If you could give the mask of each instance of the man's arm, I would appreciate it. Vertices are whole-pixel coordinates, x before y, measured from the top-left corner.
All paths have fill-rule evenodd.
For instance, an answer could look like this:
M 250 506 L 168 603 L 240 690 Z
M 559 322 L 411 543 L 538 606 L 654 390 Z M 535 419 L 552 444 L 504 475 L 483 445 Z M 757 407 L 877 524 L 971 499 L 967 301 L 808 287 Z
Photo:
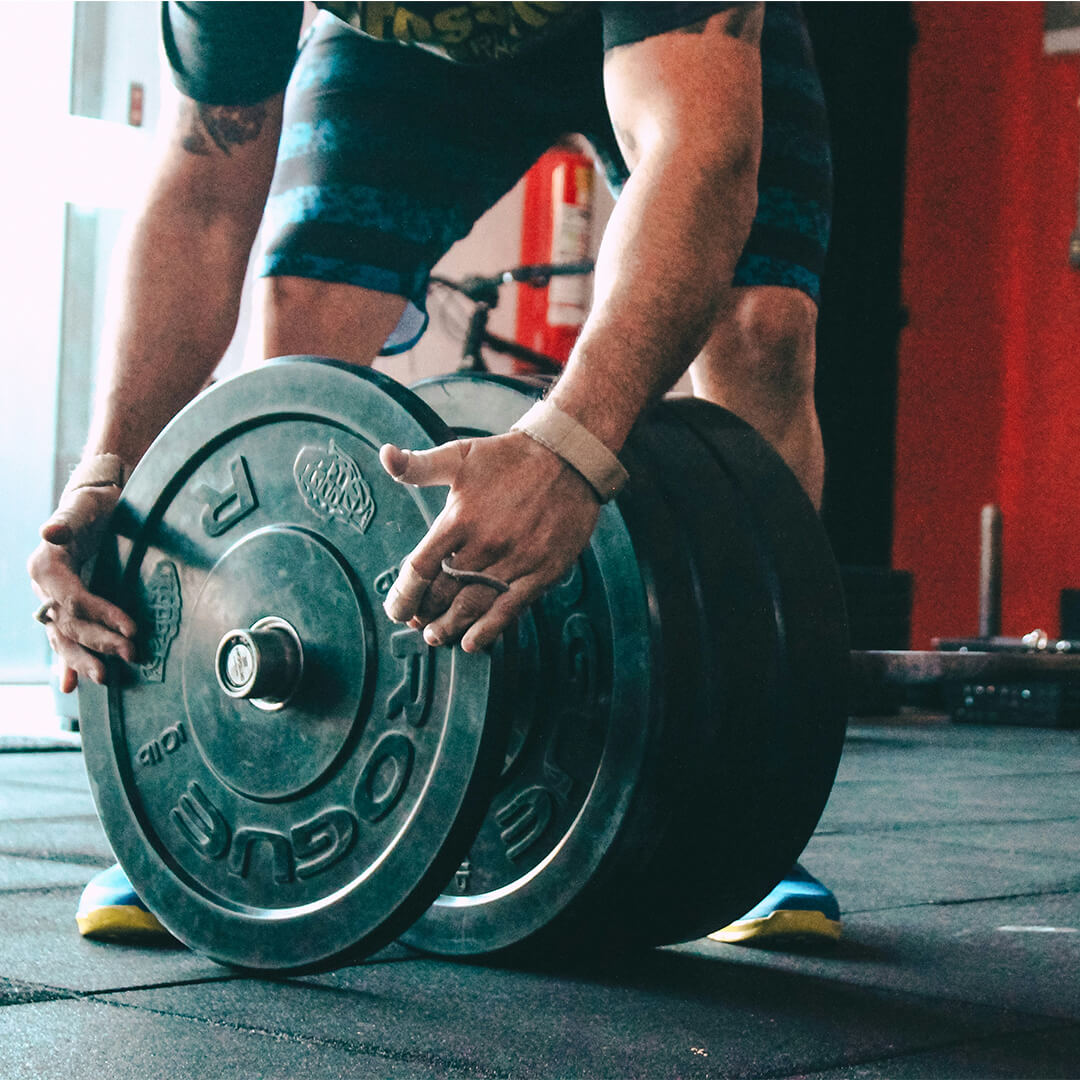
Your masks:
M 643 407 L 670 388 L 692 361 L 710 333 L 717 305 L 730 283 L 754 217 L 761 138 L 761 83 L 759 47 L 764 4 L 739 4 L 700 23 L 612 49 L 605 62 L 605 90 L 614 127 L 632 173 L 608 223 L 597 262 L 594 306 L 566 371 L 550 398 L 612 448 L 618 450 Z
M 616 452 L 645 406 L 676 382 L 708 337 L 717 307 L 730 283 L 754 216 L 761 135 L 761 86 L 759 44 L 763 12 L 762 4 L 739 4 L 700 23 L 612 49 L 605 63 L 605 86 L 612 118 L 632 172 L 607 228 L 598 261 L 595 303 L 565 373 L 549 396 L 551 403 Z M 519 432 L 493 438 L 461 441 L 410 456 L 394 449 L 384 450 L 384 465 L 402 482 L 452 485 L 446 510 L 407 560 L 386 605 L 391 617 L 428 626 L 424 634 L 431 645 L 462 639 L 466 649 L 484 648 L 580 554 L 596 521 L 597 499 L 587 482 L 554 453 Z M 456 568 L 482 571 L 511 585 L 498 597 L 480 584 L 461 588 L 439 571 L 441 560 L 453 552 Z
M 244 106 L 208 106 L 174 93 L 163 122 L 159 161 L 142 207 L 127 225 L 113 275 L 99 371 L 99 391 L 84 460 L 100 453 L 117 455 L 128 473 L 166 423 L 207 381 L 234 334 L 246 266 L 272 178 L 284 95 Z M 72 690 L 80 674 L 102 682 L 105 666 L 95 653 L 133 658 L 134 622 L 119 608 L 92 594 L 81 584 L 80 568 L 95 552 L 104 525 L 119 496 L 119 487 L 92 487 L 66 491 L 57 511 L 42 528 L 43 541 L 30 557 L 29 570 L 39 597 L 50 602 L 47 636 L 64 664 L 60 687 Z
M 117 453 L 130 469 L 168 420 L 205 384 L 230 342 L 236 326 L 245 271 L 271 182 L 281 122 L 282 95 L 247 106 L 209 106 L 173 93 L 171 117 L 157 169 L 144 204 L 125 231 L 124 250 L 111 286 L 110 311 L 102 347 L 101 396 L 97 404 L 87 451 Z

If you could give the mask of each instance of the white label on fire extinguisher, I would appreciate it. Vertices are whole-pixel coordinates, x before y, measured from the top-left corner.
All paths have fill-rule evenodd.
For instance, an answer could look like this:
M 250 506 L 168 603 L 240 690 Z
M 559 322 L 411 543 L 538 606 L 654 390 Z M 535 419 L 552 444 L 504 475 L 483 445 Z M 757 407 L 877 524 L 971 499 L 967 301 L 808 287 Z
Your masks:
M 581 261 L 588 257 L 591 226 L 591 189 L 593 174 L 591 168 L 562 164 L 552 172 L 553 229 L 550 261 L 554 264 Z M 547 323 L 551 326 L 579 327 L 584 323 L 589 303 L 590 284 L 587 275 L 552 276 L 548 290 Z

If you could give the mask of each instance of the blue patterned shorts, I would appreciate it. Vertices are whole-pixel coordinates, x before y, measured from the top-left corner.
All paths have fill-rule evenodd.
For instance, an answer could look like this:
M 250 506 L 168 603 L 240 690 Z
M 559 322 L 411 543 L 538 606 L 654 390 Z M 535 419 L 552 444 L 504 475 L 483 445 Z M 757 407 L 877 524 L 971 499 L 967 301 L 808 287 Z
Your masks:
M 616 192 L 627 177 L 603 99 L 600 23 L 507 62 L 483 66 L 458 65 L 414 48 L 368 40 L 326 13 L 318 16 L 302 47 L 287 91 L 283 132 L 264 228 L 267 242 L 261 273 L 347 283 L 407 297 L 410 306 L 384 352 L 408 348 L 424 329 L 427 280 L 432 267 L 562 134 L 578 131 L 591 141 Z M 762 43 L 764 128 L 757 217 L 735 274 L 735 285 L 782 285 L 802 290 L 817 303 L 830 223 L 831 169 L 824 102 L 798 4 L 768 3 Z

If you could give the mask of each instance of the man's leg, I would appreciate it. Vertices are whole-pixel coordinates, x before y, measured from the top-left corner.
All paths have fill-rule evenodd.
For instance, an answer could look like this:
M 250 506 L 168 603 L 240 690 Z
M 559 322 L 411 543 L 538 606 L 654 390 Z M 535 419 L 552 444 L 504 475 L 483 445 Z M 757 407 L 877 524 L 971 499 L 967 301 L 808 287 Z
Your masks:
M 694 395 L 730 409 L 757 429 L 783 457 L 819 510 L 824 480 L 824 451 L 814 398 L 816 304 L 801 290 L 776 286 L 735 287 L 707 345 L 690 369 Z
M 284 276 L 260 279 L 256 305 L 260 313 L 262 335 L 261 354 L 264 359 L 289 355 L 313 355 L 330 357 L 358 365 L 370 366 L 397 325 L 407 305 L 405 298 L 352 285 L 297 277 Z

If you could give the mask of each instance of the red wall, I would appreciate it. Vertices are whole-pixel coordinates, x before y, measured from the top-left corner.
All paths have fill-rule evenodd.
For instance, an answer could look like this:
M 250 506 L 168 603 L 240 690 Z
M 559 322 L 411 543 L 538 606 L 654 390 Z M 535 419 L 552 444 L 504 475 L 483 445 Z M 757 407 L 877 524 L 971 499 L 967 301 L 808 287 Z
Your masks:
M 1042 55 L 1042 3 L 940 3 L 912 4 L 919 39 L 912 52 L 902 285 L 910 320 L 900 344 L 893 566 L 914 571 L 913 647 L 925 647 L 932 636 L 976 634 L 979 507 L 997 501 L 1004 515 L 1003 632 L 1016 635 L 1038 626 L 1057 633 L 1059 589 L 1080 586 L 1080 276 L 1067 262 L 1068 239 L 1074 227 L 1080 154 L 1080 56 L 1049 57 Z

